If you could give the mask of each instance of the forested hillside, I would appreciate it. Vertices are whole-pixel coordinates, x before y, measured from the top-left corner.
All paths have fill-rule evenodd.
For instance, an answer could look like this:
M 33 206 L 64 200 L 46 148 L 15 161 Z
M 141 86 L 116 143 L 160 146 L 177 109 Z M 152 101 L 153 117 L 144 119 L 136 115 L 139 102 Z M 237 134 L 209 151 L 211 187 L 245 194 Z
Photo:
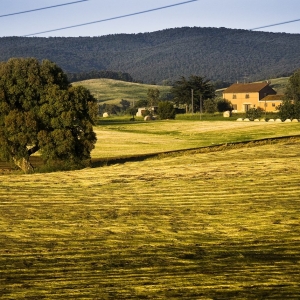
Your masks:
M 146 83 L 161 83 L 165 80 L 172 81 L 178 79 L 181 75 L 187 76 L 194 74 L 206 77 L 214 81 L 222 81 L 231 82 L 244 80 L 251 81 L 287 76 L 300 67 L 300 34 L 271 33 L 221 28 L 193 28 L 185 27 L 159 31 L 150 33 L 130 34 L 120 34 L 96 37 L 52 37 L 48 38 L 30 37 L 8 37 L 0 38 L 0 61 L 6 60 L 12 57 L 35 57 L 39 59 L 49 59 L 55 62 L 68 73 L 77 73 L 106 70 L 120 72 L 129 73 L 135 81 L 142 81 Z

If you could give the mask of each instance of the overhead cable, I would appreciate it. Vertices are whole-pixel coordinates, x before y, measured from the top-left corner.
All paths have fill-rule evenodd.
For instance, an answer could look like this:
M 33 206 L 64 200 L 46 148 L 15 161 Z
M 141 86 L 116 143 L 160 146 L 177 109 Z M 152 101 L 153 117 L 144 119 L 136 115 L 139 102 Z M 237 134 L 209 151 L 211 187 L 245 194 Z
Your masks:
M 23 36 L 25 37 L 42 34 L 52 32 L 57 31 L 79 27 L 93 24 L 98 23 L 115 20 L 118 19 L 129 17 L 141 14 L 143 14 L 155 11 L 169 8 L 194 2 L 199 1 L 197 0 L 188 0 L 190 1 L 186 1 L 169 5 L 151 9 L 133 13 L 128 14 L 114 17 L 109 18 L 96 21 L 89 22 L 75 25 L 64 27 L 59 28 L 45 31 L 39 32 L 34 33 L 25 35 Z
M 18 12 L 2 15 L 0 15 L 0 17 L 6 17 L 15 15 L 28 13 L 37 11 L 49 9 L 63 6 L 70 5 L 82 2 L 86 2 L 90 0 L 79 0 L 77 1 L 76 1 L 60 4 L 55 5 L 46 7 L 39 8 L 25 11 Z
M 300 21 L 300 19 L 296 19 L 294 20 L 293 20 L 282 22 L 269 25 L 262 26 L 250 29 L 250 30 L 254 31 L 252 30 L 256 30 L 270 27 L 281 25 L 291 23 Z

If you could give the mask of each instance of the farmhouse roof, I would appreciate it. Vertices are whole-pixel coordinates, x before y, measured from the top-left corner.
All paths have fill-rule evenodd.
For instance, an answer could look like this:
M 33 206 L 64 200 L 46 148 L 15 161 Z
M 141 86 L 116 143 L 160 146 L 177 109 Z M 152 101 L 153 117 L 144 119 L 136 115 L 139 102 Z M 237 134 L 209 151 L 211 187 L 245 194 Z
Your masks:
M 276 94 L 278 95 L 268 95 L 262 99 L 259 100 L 261 101 L 282 101 L 284 99 L 284 95 L 280 94 Z
M 233 84 L 225 90 L 224 89 L 223 93 L 242 93 L 255 92 L 259 92 L 264 88 L 268 86 L 269 84 L 265 82 L 261 83 L 237 83 Z

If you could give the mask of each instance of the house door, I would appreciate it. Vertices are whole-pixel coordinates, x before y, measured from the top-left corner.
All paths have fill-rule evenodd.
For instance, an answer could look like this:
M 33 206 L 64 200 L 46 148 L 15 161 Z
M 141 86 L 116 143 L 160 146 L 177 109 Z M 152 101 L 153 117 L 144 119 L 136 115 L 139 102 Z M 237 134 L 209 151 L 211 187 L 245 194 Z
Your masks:
M 244 104 L 244 111 L 246 112 L 251 108 L 251 104 Z

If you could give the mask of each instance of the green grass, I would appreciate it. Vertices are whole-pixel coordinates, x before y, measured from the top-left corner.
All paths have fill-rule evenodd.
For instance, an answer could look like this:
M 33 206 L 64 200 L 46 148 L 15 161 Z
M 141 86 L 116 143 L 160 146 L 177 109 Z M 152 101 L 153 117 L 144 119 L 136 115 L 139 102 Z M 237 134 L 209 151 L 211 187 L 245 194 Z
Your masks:
M 200 154 L 194 153 L 115 165 L 77 171 L 13 176 L 0 174 L 0 299 L 298 299 L 300 287 L 300 219 L 299 215 L 300 203 L 300 172 L 299 139 L 290 139 L 273 144 Z M 183 128 L 171 131 L 174 137 Z M 172 128 L 165 125 L 168 133 Z
M 131 122 L 126 118 L 122 118 L 101 118 L 100 125 L 94 128 L 97 135 L 98 140 L 95 148 L 92 152 L 92 158 L 97 166 L 99 161 L 106 161 L 112 159 L 179 150 L 211 146 L 221 144 L 247 141 L 285 136 L 299 135 L 300 131 L 300 123 L 280 123 L 258 122 L 215 121 L 185 120 L 170 120 L 149 122 L 139 121 Z M 0 171 L 5 172 L 10 166 L 0 161 Z M 36 157 L 32 157 L 35 166 L 40 164 Z
M 148 122 L 134 122 L 112 123 L 108 120 L 103 120 L 100 126 L 95 129 L 98 137 L 98 142 L 92 154 L 93 158 L 111 158 L 153 153 L 211 146 L 224 143 L 238 142 L 277 137 L 297 135 L 300 133 L 300 127 L 299 123 L 279 123 L 257 122 L 238 122 L 234 121 L 230 122 L 217 121 L 213 122 L 205 121 L 192 121 L 172 120 Z
M 135 83 L 120 81 L 109 79 L 93 79 L 72 83 L 74 86 L 81 85 L 89 89 L 93 96 L 100 101 L 112 104 L 118 105 L 122 99 L 127 100 L 131 102 L 137 101 L 143 99 L 147 99 L 147 92 L 149 88 L 158 88 L 160 91 L 160 96 L 170 91 L 170 87 L 166 86 L 152 85 Z
M 288 82 L 289 78 L 290 77 L 280 77 L 282 78 L 277 78 L 269 80 L 271 81 L 270 87 L 271 86 L 277 93 L 278 94 L 284 94 L 285 92 L 286 86 Z

